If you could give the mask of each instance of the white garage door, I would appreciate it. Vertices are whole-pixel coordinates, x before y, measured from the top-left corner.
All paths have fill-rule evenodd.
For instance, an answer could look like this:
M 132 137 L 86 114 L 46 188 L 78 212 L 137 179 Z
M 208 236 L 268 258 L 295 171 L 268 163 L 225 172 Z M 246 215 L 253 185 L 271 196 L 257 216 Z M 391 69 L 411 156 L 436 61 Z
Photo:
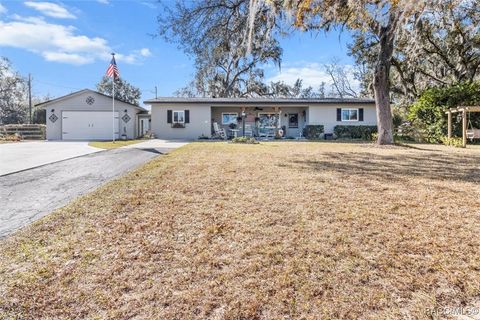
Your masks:
M 94 111 L 62 111 L 62 140 L 107 140 L 112 139 L 112 112 Z M 119 117 L 118 112 L 115 112 L 115 138 L 118 139 L 118 131 Z

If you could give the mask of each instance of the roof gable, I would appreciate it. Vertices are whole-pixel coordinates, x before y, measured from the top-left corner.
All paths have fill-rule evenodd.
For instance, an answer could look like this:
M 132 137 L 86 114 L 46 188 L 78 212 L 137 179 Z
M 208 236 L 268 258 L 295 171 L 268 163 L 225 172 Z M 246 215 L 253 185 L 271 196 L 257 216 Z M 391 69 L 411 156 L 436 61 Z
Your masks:
M 48 106 L 59 102 L 77 98 L 79 96 L 88 94 L 97 96 L 97 98 L 101 98 L 101 99 L 105 98 L 112 99 L 112 97 L 94 90 L 88 89 L 82 89 L 84 90 L 77 91 L 60 97 L 45 101 L 35 105 L 38 107 L 46 108 Z M 143 111 L 147 111 L 147 110 L 141 107 L 118 99 L 115 99 L 115 101 L 121 103 L 121 104 L 125 104 L 140 110 Z

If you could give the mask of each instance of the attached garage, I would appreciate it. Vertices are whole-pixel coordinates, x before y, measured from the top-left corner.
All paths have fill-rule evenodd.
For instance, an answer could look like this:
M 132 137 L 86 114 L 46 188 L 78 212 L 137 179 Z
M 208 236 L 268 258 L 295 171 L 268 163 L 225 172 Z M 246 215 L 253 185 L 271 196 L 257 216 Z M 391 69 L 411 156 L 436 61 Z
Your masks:
M 141 107 L 128 103 L 119 100 L 115 100 L 115 112 L 112 112 L 112 98 L 92 90 L 86 89 L 62 97 L 44 102 L 38 105 L 46 110 L 47 134 L 47 140 L 108 140 L 112 139 L 112 128 L 115 133 L 115 139 L 133 139 L 145 134 L 146 121 L 151 120 L 147 110 Z

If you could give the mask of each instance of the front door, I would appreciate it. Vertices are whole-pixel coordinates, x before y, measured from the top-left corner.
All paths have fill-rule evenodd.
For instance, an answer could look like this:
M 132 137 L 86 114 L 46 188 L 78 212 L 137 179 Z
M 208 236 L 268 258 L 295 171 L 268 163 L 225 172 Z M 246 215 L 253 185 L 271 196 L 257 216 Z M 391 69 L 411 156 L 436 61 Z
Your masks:
M 146 134 L 148 132 L 149 128 L 149 124 L 148 119 L 140 119 L 140 135 L 142 136 Z
M 289 113 L 288 116 L 287 135 L 288 136 L 295 137 L 299 135 L 299 114 L 297 113 Z

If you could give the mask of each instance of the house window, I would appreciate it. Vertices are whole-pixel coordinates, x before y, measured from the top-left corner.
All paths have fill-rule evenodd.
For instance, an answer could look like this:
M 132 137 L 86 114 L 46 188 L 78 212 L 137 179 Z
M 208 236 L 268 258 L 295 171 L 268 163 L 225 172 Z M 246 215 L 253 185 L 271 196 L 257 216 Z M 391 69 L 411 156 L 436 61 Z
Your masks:
M 173 123 L 181 123 L 181 124 L 185 123 L 185 115 L 184 111 L 173 111 Z
M 298 128 L 298 114 L 294 113 L 296 114 L 290 114 L 288 115 L 289 121 L 289 128 Z
M 238 113 L 222 113 L 222 125 L 236 124 L 237 122 Z
M 342 109 L 341 118 L 342 121 L 358 121 L 358 109 Z
M 269 128 L 273 128 L 277 127 L 278 121 L 278 114 L 276 113 L 258 113 L 259 121 L 259 127 L 266 128 L 271 127 Z

